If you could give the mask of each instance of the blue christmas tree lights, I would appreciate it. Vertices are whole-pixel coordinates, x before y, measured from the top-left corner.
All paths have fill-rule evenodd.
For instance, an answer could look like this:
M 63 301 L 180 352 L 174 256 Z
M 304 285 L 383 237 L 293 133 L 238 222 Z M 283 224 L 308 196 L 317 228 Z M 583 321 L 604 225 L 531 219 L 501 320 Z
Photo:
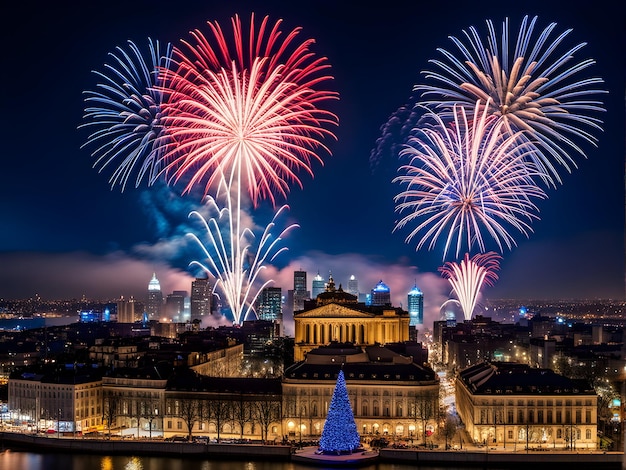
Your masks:
M 348 395 L 343 371 L 340 371 L 338 377 L 322 433 L 319 448 L 324 453 L 351 453 L 356 449 L 360 447 L 360 438 L 354 418 L 353 412 Z

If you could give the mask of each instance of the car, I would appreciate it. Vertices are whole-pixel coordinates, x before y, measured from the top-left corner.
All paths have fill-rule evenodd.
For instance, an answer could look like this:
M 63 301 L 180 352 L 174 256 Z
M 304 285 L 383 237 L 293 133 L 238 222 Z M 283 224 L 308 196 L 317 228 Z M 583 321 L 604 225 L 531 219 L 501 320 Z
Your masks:
M 207 444 L 209 443 L 209 437 L 207 436 L 195 436 L 194 435 L 193 440 L 194 443 Z

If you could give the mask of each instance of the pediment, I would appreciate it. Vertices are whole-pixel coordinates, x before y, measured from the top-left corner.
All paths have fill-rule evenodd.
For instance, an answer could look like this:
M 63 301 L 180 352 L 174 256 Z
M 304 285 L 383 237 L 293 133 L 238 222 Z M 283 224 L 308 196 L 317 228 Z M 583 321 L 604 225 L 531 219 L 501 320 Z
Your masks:
M 372 318 L 376 315 L 369 313 L 363 312 L 341 305 L 332 303 L 309 310 L 295 314 L 294 317 L 298 319 L 305 318 Z

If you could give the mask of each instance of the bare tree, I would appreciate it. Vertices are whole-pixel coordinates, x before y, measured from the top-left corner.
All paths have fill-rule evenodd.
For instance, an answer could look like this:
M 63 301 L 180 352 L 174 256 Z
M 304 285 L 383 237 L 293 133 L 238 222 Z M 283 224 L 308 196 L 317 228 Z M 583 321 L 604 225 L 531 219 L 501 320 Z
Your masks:
M 271 424 L 279 419 L 281 414 L 281 405 L 279 401 L 273 398 L 271 399 L 255 401 L 253 411 L 255 421 L 259 423 L 261 430 L 261 438 L 265 443 L 268 439 L 268 435 Z
M 199 401 L 187 398 L 182 400 L 181 401 L 179 409 L 179 416 L 185 423 L 187 427 L 188 435 L 188 440 L 192 440 L 193 428 L 199 417 L 198 408 L 198 402 Z
M 438 406 L 438 397 L 436 392 L 425 392 L 421 393 L 417 393 L 409 402 L 409 413 L 414 418 L 421 421 L 422 427 L 423 443 L 426 444 L 426 426 L 429 421 L 436 418 L 439 407 Z
M 247 423 L 251 423 L 253 421 L 252 410 L 252 405 L 250 401 L 244 400 L 242 395 L 240 393 L 239 399 L 233 403 L 232 416 L 233 421 L 238 425 L 240 432 L 240 438 L 243 438 L 244 427 Z
M 108 437 L 110 439 L 112 425 L 114 424 L 117 418 L 119 410 L 120 400 L 119 396 L 113 393 L 109 393 L 104 396 L 103 411 L 103 421 L 107 423 Z
M 217 433 L 217 437 L 218 443 L 220 440 L 220 434 L 223 427 L 225 423 L 232 420 L 232 404 L 230 400 L 226 400 L 220 397 L 216 397 L 215 399 L 210 401 L 211 411 L 211 421 L 215 424 Z

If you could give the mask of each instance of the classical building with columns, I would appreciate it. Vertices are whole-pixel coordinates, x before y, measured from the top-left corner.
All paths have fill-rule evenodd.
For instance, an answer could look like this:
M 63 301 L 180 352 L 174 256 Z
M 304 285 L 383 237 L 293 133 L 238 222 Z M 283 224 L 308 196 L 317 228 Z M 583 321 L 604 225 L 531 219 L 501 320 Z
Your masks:
M 397 343 L 409 340 L 409 315 L 407 311 L 389 306 L 368 306 L 363 303 L 359 303 L 356 296 L 343 291 L 342 287 L 336 288 L 331 275 L 325 291 L 318 295 L 316 299 L 306 302 L 303 310 L 294 313 L 295 333 L 294 358 L 296 362 L 304 359 L 308 351 L 333 342 L 352 343 L 357 346 L 382 345 L 389 343 Z

